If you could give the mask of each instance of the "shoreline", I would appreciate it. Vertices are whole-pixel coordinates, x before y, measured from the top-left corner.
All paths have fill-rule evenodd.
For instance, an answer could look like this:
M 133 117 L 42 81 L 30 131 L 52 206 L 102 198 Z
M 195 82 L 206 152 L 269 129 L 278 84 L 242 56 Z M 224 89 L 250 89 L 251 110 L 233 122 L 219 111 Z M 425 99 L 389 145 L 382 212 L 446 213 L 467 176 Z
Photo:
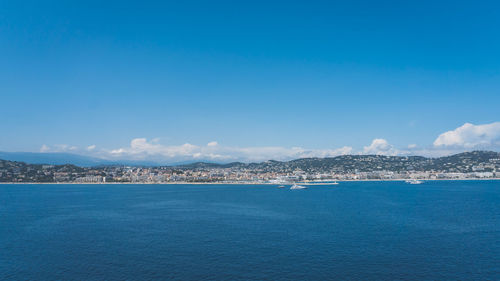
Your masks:
M 131 185 L 129 184 L 142 185 L 268 185 L 273 186 L 286 185 L 290 185 L 294 183 L 281 184 L 261 182 L 157 182 L 102 182 L 96 183 L 88 182 L 90 183 L 70 182 L 0 182 L 0 185 L 24 185 L 22 184 L 31 185 L 41 184 L 48 185 L 73 184 L 74 185 L 115 185 L 124 184 Z M 486 178 L 482 179 L 478 178 L 469 178 L 467 179 L 417 179 L 425 182 L 430 181 L 499 181 L 500 178 Z M 365 179 L 361 180 L 334 180 L 338 183 L 347 182 L 394 182 L 399 181 L 403 182 L 410 179 Z M 330 182 L 296 182 L 299 184 L 312 186 L 329 185 L 335 185 Z

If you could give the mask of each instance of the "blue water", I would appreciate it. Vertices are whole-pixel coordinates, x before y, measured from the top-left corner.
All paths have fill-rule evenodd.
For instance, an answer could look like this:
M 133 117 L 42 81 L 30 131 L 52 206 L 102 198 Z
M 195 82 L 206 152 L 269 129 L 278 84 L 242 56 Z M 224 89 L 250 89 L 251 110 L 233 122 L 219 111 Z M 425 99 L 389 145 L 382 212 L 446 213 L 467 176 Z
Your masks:
M 500 181 L 438 181 L 415 185 L 398 182 L 360 182 L 342 183 L 334 187 L 316 187 L 305 190 L 288 190 L 265 186 L 205 185 L 0 185 L 0 280 L 152 280 L 169 279 L 202 280 L 272 279 L 277 280 L 324 280 L 328 279 L 357 280 L 444 280 L 449 279 L 472 280 L 500 280 Z

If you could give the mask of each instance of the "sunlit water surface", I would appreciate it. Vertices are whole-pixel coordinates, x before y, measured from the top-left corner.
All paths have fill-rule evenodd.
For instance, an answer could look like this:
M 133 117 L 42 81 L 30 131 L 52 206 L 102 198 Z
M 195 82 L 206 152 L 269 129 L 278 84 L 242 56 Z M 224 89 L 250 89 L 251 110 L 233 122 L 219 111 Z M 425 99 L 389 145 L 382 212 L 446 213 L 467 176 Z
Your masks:
M 409 280 L 500 280 L 500 181 L 435 181 L 413 186 L 402 182 L 352 182 L 331 186 L 312 187 L 305 190 L 279 189 L 273 186 L 221 185 L 0 185 L 0 280 L 154 280 L 165 279 L 204 280 L 270 279 L 321 280 L 331 279 L 372 280 L 404 279 Z

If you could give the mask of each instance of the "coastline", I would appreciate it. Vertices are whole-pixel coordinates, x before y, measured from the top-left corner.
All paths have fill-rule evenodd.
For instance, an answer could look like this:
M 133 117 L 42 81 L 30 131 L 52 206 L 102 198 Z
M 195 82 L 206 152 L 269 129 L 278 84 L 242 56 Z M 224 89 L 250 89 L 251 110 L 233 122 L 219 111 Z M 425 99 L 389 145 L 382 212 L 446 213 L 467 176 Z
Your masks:
M 139 185 L 267 185 L 272 186 L 285 185 L 289 185 L 293 183 L 282 184 L 261 182 L 102 182 L 96 183 L 91 182 L 87 183 L 75 182 L 0 182 L 0 185 L 37 185 L 35 184 L 52 185 L 68 184 L 77 185 L 117 185 L 121 184 L 132 185 L 130 184 Z M 469 178 L 465 179 L 418 179 L 425 182 L 430 181 L 500 181 L 500 178 Z M 398 181 L 403 182 L 409 179 L 364 179 L 360 180 L 334 180 L 338 183 L 347 182 L 396 182 Z M 296 182 L 299 184 L 311 186 L 321 186 L 332 185 L 332 182 Z

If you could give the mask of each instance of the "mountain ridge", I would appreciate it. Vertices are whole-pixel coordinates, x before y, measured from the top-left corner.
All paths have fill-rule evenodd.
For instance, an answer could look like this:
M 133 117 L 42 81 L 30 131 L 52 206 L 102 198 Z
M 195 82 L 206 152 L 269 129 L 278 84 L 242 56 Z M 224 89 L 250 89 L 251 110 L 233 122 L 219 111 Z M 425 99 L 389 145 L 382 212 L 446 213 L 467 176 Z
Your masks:
M 154 167 L 168 167 L 182 169 L 196 169 L 231 168 L 281 170 L 285 169 L 290 171 L 298 169 L 311 172 L 319 172 L 324 170 L 361 171 L 365 171 L 370 168 L 373 170 L 380 170 L 386 168 L 389 170 L 409 170 L 413 169 L 420 170 L 431 169 L 451 163 L 457 164 L 458 162 L 466 164 L 471 161 L 478 163 L 500 158 L 500 152 L 488 151 L 471 151 L 451 155 L 433 158 L 421 156 L 396 156 L 374 155 L 343 155 L 321 158 L 317 157 L 305 158 L 300 158 L 287 161 L 269 160 L 261 162 L 257 162 L 245 163 L 241 162 L 217 163 L 200 161 L 186 164 L 163 165 L 144 161 L 111 161 L 103 159 L 67 153 L 44 153 L 22 152 L 0 152 L 0 159 L 10 161 L 36 165 L 44 164 L 47 165 L 73 165 L 79 167 L 121 166 Z M 46 157 L 40 157 L 41 154 Z

